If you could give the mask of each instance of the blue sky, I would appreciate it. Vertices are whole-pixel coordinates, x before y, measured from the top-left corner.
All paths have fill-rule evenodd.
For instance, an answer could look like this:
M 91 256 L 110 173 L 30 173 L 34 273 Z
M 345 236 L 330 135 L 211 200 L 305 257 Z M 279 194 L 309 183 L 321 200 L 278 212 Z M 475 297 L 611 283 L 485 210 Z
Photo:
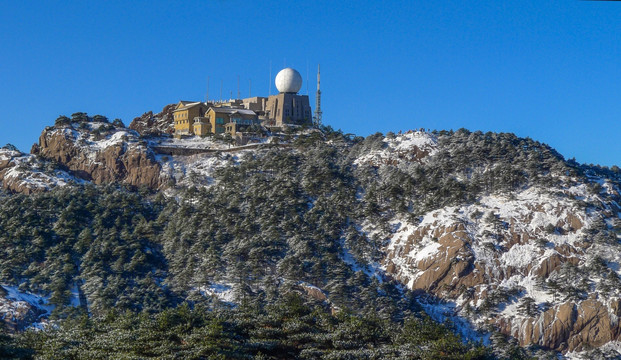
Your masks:
M 225 98 L 236 94 L 239 75 L 242 97 L 248 96 L 248 83 L 252 80 L 252 96 L 268 94 L 270 62 L 273 76 L 284 66 L 296 67 L 306 81 L 307 68 L 311 79 L 308 88 L 314 105 L 316 63 L 321 63 L 324 122 L 338 129 L 365 136 L 372 133 L 423 128 L 511 132 L 552 145 L 567 158 L 575 157 L 579 162 L 621 166 L 621 13 L 621 2 L 565 0 L 465 1 L 241 1 L 212 0 L 175 2 L 155 1 L 5 1 L 0 4 L 0 134 L 0 144 L 11 143 L 28 152 L 42 130 L 59 116 L 79 111 L 122 119 L 126 124 L 148 110 L 159 112 L 164 105 L 181 100 L 204 100 L 208 76 L 211 98 L 219 98 L 221 82 Z M 300 93 L 306 93 L 306 82 Z

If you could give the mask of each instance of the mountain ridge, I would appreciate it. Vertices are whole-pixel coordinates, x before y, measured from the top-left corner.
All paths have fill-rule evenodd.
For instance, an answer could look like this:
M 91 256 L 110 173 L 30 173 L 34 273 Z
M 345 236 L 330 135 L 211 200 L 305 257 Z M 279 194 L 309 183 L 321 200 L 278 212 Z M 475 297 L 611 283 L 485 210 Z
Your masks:
M 232 263 L 255 258 L 259 275 L 248 284 L 252 298 L 267 291 L 270 276 L 283 279 L 275 291 L 279 292 L 288 281 L 309 283 L 316 297 L 324 296 L 338 308 L 356 307 L 352 301 L 370 289 L 397 286 L 391 290 L 382 290 L 388 298 L 413 297 L 438 319 L 466 319 L 461 334 L 482 339 L 489 326 L 517 340 L 520 345 L 578 354 L 591 348 L 614 347 L 619 338 L 619 229 L 619 169 L 598 168 L 567 161 L 549 146 L 510 134 L 471 132 L 467 130 L 376 134 L 365 138 L 352 138 L 328 129 L 322 132 L 303 130 L 274 136 L 291 147 L 283 149 L 266 143 L 263 147 L 222 153 L 181 156 L 156 154 L 154 144 L 192 148 L 229 149 L 226 143 L 214 138 L 175 140 L 165 136 L 167 109 L 155 116 L 148 114 L 131 123 L 152 119 L 157 132 L 142 128 L 139 132 L 97 121 L 74 121 L 44 130 L 32 156 L 5 149 L 0 155 L 0 174 L 5 190 L 30 194 L 69 184 L 124 184 L 167 196 L 158 200 L 158 218 L 146 219 L 146 227 L 161 248 L 154 256 L 167 258 L 161 270 L 166 289 L 188 300 L 208 296 L 232 300 L 220 290 L 239 294 L 239 284 L 231 283 L 225 272 L 238 272 Z M 20 161 L 28 163 L 20 170 L 26 174 L 39 172 L 54 179 L 66 175 L 72 182 L 53 182 L 37 187 L 20 186 L 11 180 L 26 175 L 7 175 Z M 85 291 L 91 312 L 98 294 L 93 284 L 86 284 Z M 490 345 L 500 349 L 504 340 L 491 331 Z M 326 256 L 324 260 L 309 260 L 320 247 Z M 400 313 L 408 308 L 393 304 L 394 310 L 374 310 Z M 71 245 L 80 236 L 64 235 Z M 47 164 L 55 164 L 55 175 L 50 176 Z M 372 306 L 374 300 L 361 301 L 362 308 Z M 206 279 L 196 280 L 199 271 L 206 271 Z M 208 208 L 225 210 L 226 216 Z M 164 221 L 164 211 L 174 215 Z M 349 285 L 357 278 L 361 285 Z M 468 326 L 483 332 L 478 335 Z

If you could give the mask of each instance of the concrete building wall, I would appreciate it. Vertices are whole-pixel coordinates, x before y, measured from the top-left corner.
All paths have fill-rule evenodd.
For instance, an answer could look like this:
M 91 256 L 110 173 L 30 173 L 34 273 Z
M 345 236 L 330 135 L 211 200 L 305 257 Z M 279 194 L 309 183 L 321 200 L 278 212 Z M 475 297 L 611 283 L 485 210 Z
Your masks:
M 281 94 L 271 96 L 267 99 L 266 108 L 266 116 L 271 124 L 277 126 L 281 126 L 284 124 L 294 124 L 298 125 L 311 124 L 312 120 L 311 110 L 308 96 L 289 93 L 279 93 Z
M 243 105 L 245 109 L 251 110 L 256 112 L 259 113 L 265 112 L 267 100 L 269 98 L 263 97 L 250 97 L 252 98 L 248 98 L 242 99 Z

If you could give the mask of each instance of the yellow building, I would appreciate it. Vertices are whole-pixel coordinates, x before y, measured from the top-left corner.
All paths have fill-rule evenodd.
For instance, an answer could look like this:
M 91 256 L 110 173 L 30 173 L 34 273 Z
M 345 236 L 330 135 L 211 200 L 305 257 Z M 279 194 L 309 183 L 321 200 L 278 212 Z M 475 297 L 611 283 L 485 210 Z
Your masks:
M 197 117 L 194 119 L 193 128 L 193 132 L 195 135 L 204 136 L 212 132 L 211 129 L 211 125 L 208 118 L 206 117 Z
M 210 132 L 217 134 L 221 134 L 226 132 L 226 124 L 233 122 L 239 125 L 251 125 L 258 124 L 258 116 L 254 111 L 245 109 L 218 107 L 210 107 L 205 116 L 208 120 L 210 125 Z M 238 129 L 237 125 L 235 129 Z
M 199 102 L 180 101 L 177 105 L 176 109 L 173 112 L 173 116 L 175 131 L 175 135 L 189 135 L 194 134 L 194 118 L 199 117 L 203 117 L 207 111 L 208 107 L 205 103 Z

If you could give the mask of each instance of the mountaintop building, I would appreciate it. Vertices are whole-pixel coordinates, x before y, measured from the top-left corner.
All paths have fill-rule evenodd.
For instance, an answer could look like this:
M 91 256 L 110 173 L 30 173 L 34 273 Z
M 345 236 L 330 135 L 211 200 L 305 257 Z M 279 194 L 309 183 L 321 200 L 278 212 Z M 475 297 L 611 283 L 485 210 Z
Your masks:
M 276 75 L 275 82 L 279 94 L 266 97 L 255 96 L 243 99 L 233 99 L 223 102 L 200 102 L 180 101 L 173 113 L 175 132 L 176 137 L 192 135 L 222 134 L 226 133 L 236 137 L 254 126 L 261 126 L 278 128 L 289 125 L 297 126 L 313 124 L 312 110 L 310 106 L 308 95 L 298 95 L 302 85 L 302 78 L 299 72 L 292 68 L 284 68 Z

